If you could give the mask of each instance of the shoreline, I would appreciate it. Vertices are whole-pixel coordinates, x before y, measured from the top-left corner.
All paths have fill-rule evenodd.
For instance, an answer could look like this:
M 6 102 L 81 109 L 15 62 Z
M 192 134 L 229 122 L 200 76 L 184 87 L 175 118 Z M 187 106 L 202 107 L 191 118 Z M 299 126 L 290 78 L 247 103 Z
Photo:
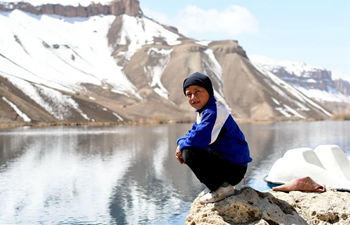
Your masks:
M 91 126 L 106 126 L 129 125 L 151 125 L 172 124 L 193 123 L 193 121 L 185 120 L 187 121 L 147 121 L 149 122 L 143 121 L 131 121 L 125 122 L 121 121 L 113 122 L 41 122 L 37 123 L 29 122 L 24 122 L 20 123 L 12 122 L 8 123 L 4 122 L 0 122 L 0 129 L 12 128 L 23 127 L 47 127 L 64 126 L 68 127 Z M 338 118 L 340 117 L 326 120 L 309 119 L 305 120 L 300 119 L 278 120 L 269 119 L 263 120 L 239 119 L 234 119 L 238 123 L 265 123 L 288 122 L 295 122 L 302 121 L 306 122 L 319 121 L 346 121 L 350 119 L 346 118 Z

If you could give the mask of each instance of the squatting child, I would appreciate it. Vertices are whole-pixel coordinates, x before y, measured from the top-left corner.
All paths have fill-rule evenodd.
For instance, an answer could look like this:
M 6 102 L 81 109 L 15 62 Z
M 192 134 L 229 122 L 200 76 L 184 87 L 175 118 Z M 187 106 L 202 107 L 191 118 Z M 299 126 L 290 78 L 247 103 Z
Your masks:
M 204 203 L 216 202 L 221 200 L 228 196 L 233 195 L 235 191 L 235 186 L 243 179 L 248 167 L 248 163 L 252 161 L 250 154 L 248 145 L 244 135 L 235 121 L 226 108 L 215 99 L 212 83 L 208 76 L 199 72 L 195 72 L 183 81 L 183 91 L 189 103 L 195 110 L 197 114 L 197 118 L 188 133 L 177 139 L 177 147 L 175 155 L 181 164 L 186 164 L 194 173 L 201 183 L 205 184 L 207 188 L 200 193 L 200 201 Z

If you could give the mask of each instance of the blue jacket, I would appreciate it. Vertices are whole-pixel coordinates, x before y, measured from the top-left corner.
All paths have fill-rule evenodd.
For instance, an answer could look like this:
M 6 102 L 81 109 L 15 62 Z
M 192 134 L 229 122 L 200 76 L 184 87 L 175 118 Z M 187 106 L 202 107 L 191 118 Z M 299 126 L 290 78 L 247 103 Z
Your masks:
M 218 103 L 214 97 L 211 97 L 206 105 L 200 110 L 196 110 L 197 114 L 197 120 L 187 134 L 177 139 L 177 143 L 179 146 L 181 151 L 185 148 L 193 147 L 209 151 L 214 151 L 224 158 L 228 159 L 231 163 L 247 167 L 252 160 L 250 156 L 248 144 L 245 139 L 244 135 L 237 124 L 224 106 Z

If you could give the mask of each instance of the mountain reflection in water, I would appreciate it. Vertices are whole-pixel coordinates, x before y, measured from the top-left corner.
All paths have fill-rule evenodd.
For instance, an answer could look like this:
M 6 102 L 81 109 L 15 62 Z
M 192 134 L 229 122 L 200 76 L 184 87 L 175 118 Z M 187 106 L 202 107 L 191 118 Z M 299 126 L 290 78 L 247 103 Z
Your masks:
M 80 127 L 20 128 L 0 130 L 0 218 L 1 224 L 146 224 L 183 224 L 192 202 L 204 186 L 199 183 L 191 171 L 184 165 L 180 165 L 174 156 L 176 138 L 187 132 L 191 124 L 168 125 L 121 126 L 109 127 Z M 239 124 L 248 140 L 254 162 L 250 164 L 245 181 L 247 185 L 260 190 L 269 189 L 263 180 L 275 160 L 282 156 L 286 150 L 298 147 L 315 147 L 321 144 L 337 144 L 350 156 L 350 141 L 348 137 L 350 130 L 350 122 L 321 121 L 319 122 L 297 122 L 246 124 Z

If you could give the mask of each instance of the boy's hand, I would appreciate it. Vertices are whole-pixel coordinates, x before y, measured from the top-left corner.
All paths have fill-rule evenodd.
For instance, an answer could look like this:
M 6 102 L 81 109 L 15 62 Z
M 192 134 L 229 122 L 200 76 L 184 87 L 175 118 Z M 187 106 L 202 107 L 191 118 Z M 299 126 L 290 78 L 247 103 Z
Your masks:
M 178 160 L 180 163 L 180 164 L 184 164 L 185 163 L 182 157 L 182 154 L 179 148 L 179 146 L 177 146 L 175 154 L 175 156 Z

